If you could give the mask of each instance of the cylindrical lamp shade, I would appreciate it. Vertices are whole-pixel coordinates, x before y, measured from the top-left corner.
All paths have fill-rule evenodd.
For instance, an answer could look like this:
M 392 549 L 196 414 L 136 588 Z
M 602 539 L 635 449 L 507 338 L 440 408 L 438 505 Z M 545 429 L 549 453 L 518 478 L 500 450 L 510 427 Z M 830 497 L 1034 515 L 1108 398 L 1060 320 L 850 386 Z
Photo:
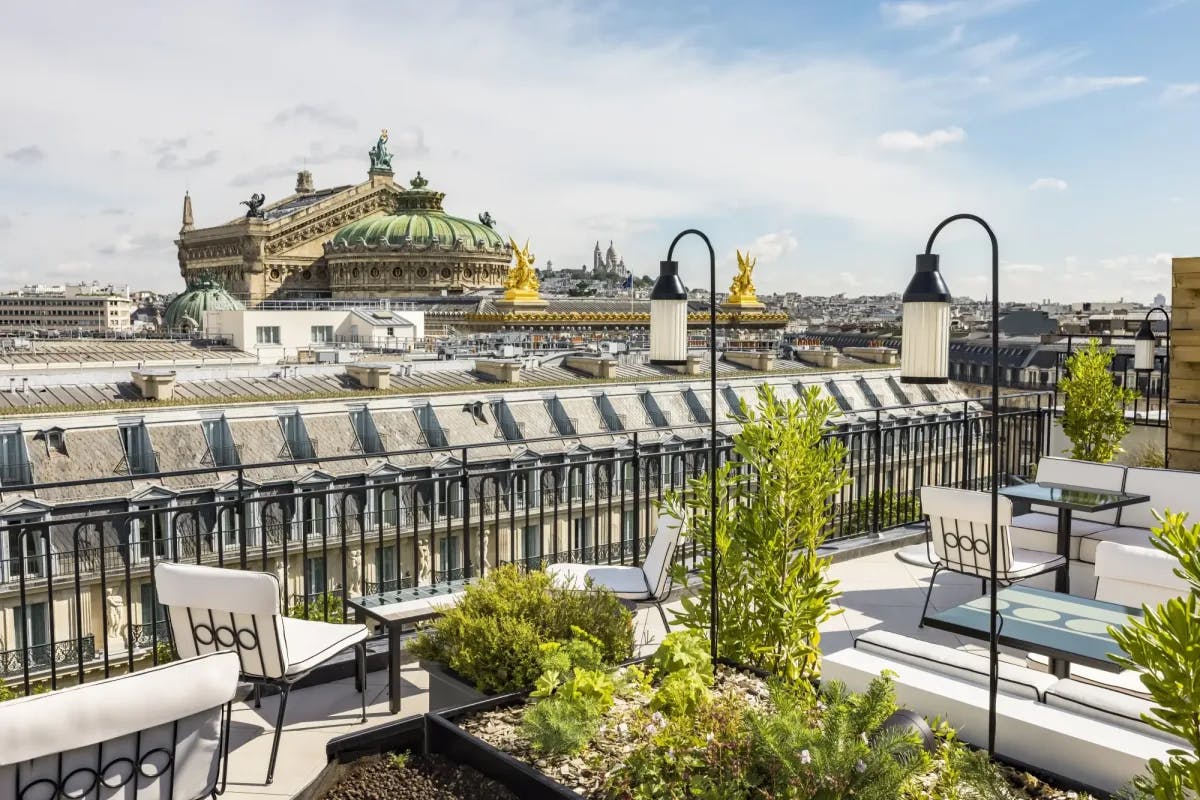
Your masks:
M 660 265 L 660 274 L 651 292 L 650 327 L 650 362 L 656 364 L 687 364 L 687 325 L 688 317 L 687 292 L 678 275 L 678 263 L 674 261 L 662 261 Z
M 903 312 L 901 350 L 901 382 L 934 384 L 949 382 L 950 295 L 938 268 L 938 256 L 931 254 L 917 255 L 916 272 L 903 296 Z
M 1153 370 L 1155 357 L 1155 352 L 1157 341 L 1148 320 L 1144 320 L 1135 336 L 1134 345 L 1134 371 L 1149 372 Z

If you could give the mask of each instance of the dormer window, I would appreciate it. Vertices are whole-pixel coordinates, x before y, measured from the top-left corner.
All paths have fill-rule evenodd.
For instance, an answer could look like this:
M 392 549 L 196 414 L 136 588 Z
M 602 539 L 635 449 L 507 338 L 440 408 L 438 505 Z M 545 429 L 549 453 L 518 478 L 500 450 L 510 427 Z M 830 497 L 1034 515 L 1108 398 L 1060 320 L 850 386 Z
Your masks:
M 283 409 L 277 412 L 282 434 L 285 440 L 285 452 L 281 453 L 281 457 L 289 457 L 296 460 L 311 459 L 315 458 L 315 442 L 309 438 L 303 419 L 299 411 L 295 409 Z
M 0 486 L 12 486 L 32 483 L 28 458 L 20 426 L 0 426 Z
M 118 420 L 118 431 L 125 456 L 125 463 L 128 475 L 145 475 L 157 472 L 156 455 L 152 448 L 148 433 L 141 418 L 125 420 Z
M 65 436 L 65 430 L 58 427 L 51 427 L 53 428 L 44 429 L 35 434 L 34 440 L 42 440 L 46 445 L 48 454 L 56 452 L 61 455 L 67 455 Z

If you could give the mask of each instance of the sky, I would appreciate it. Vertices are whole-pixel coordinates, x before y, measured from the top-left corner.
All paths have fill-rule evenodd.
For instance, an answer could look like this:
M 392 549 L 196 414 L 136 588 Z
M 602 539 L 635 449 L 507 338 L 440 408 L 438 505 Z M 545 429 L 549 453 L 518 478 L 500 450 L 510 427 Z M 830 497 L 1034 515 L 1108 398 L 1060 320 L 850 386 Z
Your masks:
M 653 274 L 677 231 L 695 226 L 709 234 L 717 254 L 721 291 L 735 270 L 735 249 L 752 251 L 759 291 L 868 294 L 902 291 L 931 230 L 947 215 L 966 211 L 987 218 L 1000 239 L 1002 300 L 1147 300 L 1170 291 L 1170 257 L 1200 255 L 1200 50 L 1200 0 L 913 0 L 814 2 L 787 0 L 596 2 L 366 0 L 358 2 L 67 3 L 13 4 L 0 38 L 0 285 L 95 280 L 165 291 L 183 288 L 174 248 L 185 190 L 193 199 L 197 227 L 219 224 L 245 213 L 240 201 L 259 191 L 274 201 L 291 193 L 298 169 L 311 169 L 318 187 L 365 181 L 368 149 L 387 127 L 398 181 L 421 171 L 452 213 L 470 219 L 488 209 L 504 235 L 531 242 L 540 264 L 590 265 L 593 244 L 613 242 L 632 270 Z M 937 241 L 947 282 L 955 295 L 983 297 L 990 286 L 988 239 L 968 223 L 955 223 Z M 677 252 L 685 284 L 705 286 L 707 254 L 699 240 L 684 240 Z

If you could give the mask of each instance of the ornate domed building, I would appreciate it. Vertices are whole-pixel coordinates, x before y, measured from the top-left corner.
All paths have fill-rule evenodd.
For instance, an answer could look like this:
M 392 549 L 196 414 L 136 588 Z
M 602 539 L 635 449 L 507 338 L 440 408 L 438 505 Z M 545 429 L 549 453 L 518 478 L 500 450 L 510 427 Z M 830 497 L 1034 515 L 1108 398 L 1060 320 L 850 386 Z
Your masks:
M 366 218 L 342 227 L 324 247 L 325 261 L 329 269 L 331 293 L 335 297 L 378 297 L 402 295 L 432 295 L 501 287 L 511 260 L 508 245 L 490 225 L 447 215 L 442 206 L 444 194 L 427 188 L 428 183 L 418 172 L 409 189 L 398 196 L 395 208 L 391 214 Z
M 206 311 L 243 310 L 245 305 L 229 294 L 212 276 L 202 275 L 190 281 L 187 289 L 176 297 L 167 305 L 162 318 L 162 329 L 171 332 L 193 333 L 202 330 Z
M 310 172 L 300 171 L 293 194 L 271 204 L 258 191 L 245 201 L 246 214 L 221 225 L 207 228 L 194 227 L 192 197 L 185 195 L 182 226 L 177 244 L 181 275 L 189 282 L 208 274 L 251 307 L 268 300 L 298 298 L 360 298 L 454 294 L 501 287 L 511 258 L 507 243 L 494 229 L 490 213 L 478 214 L 479 222 L 451 216 L 442 209 L 443 194 L 428 188 L 428 182 L 418 173 L 407 188 L 395 183 L 385 130 L 371 150 L 367 182 L 316 190 Z

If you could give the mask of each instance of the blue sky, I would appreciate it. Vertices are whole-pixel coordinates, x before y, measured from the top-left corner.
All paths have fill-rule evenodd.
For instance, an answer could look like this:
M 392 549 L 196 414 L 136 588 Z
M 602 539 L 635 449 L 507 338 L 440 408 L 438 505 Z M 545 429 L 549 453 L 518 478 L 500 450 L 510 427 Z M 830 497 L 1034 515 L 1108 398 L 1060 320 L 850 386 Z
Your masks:
M 382 126 L 390 129 L 399 179 L 421 170 L 447 197 L 447 210 L 470 218 L 487 208 L 505 234 L 531 239 L 540 261 L 573 266 L 589 261 L 593 242 L 613 240 L 633 269 L 652 273 L 677 229 L 698 225 L 712 235 L 724 273 L 732 273 L 736 247 L 757 254 L 759 288 L 819 294 L 899 291 L 930 229 L 945 215 L 968 210 L 988 217 L 1001 238 L 1004 299 L 1148 299 L 1169 289 L 1170 256 L 1200 254 L 1200 172 L 1193 143 L 1200 126 L 1200 0 L 931 0 L 927 2 L 483 2 L 330 4 L 305 2 L 211 3 L 162 11 L 150 4 L 23 4 L 0 33 L 0 72 L 11 78 L 0 85 L 0 271 L 6 283 L 94 279 L 163 290 L 181 287 L 173 246 L 183 190 L 191 190 L 199 226 L 236 217 L 239 200 L 258 190 L 277 200 L 290 192 L 296 169 L 310 167 L 319 186 L 365 179 L 366 151 Z M 945 233 L 943 265 L 953 292 L 981 297 L 988 282 L 986 239 L 967 227 Z M 682 251 L 685 282 L 704 281 L 699 247 Z

